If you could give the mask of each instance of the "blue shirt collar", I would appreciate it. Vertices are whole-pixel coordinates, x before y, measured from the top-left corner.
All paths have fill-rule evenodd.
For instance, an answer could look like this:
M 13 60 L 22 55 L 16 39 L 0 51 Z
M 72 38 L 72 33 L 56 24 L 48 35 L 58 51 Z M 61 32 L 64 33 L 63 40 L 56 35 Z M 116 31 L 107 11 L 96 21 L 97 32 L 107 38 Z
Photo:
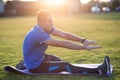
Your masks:
M 40 25 L 39 27 L 38 23 L 35 27 L 35 29 L 40 30 L 40 31 L 45 32 L 41 27 Z
M 37 24 L 35 27 L 37 29 L 48 34 L 51 34 L 55 28 L 53 26 L 52 28 L 49 32 L 45 32 L 41 27 L 41 26 Z

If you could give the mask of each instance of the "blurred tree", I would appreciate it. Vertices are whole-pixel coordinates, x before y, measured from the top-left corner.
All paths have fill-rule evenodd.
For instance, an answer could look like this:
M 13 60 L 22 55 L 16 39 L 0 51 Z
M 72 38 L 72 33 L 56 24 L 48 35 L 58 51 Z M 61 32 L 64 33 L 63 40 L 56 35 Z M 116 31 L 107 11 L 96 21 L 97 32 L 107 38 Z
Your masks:
M 99 6 L 100 8 L 104 7 L 108 7 L 113 11 L 118 7 L 120 7 L 120 0 L 111 0 L 107 2 L 100 2 L 100 0 L 92 0 L 89 2 L 96 2 L 97 1 L 100 5 Z
M 111 5 L 110 6 L 111 10 L 115 10 L 115 8 L 120 7 L 120 0 L 111 0 Z
M 111 3 L 109 2 L 101 2 L 100 5 L 101 3 L 101 7 L 109 7 L 110 9 Z

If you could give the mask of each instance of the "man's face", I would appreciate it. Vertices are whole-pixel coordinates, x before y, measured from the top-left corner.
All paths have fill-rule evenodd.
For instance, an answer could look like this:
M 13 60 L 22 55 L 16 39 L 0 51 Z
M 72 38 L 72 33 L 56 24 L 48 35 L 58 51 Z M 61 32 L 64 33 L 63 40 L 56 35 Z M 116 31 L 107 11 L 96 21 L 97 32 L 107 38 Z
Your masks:
M 48 15 L 47 17 L 46 15 L 46 19 L 43 23 L 44 27 L 47 28 L 51 28 L 53 25 L 53 20 L 51 15 Z

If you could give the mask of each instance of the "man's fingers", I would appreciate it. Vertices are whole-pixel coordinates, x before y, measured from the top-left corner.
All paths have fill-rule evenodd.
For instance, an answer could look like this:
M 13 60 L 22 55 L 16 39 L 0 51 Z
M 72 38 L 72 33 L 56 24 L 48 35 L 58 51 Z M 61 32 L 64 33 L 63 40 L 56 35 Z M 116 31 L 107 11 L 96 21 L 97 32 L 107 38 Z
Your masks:
M 93 40 L 92 44 L 98 44 L 98 42 L 94 41 Z
M 90 40 L 86 40 L 86 42 L 85 40 L 83 44 L 86 45 L 96 45 L 98 43 L 96 41 Z
M 99 48 L 103 48 L 100 46 L 95 46 L 94 49 Z
M 98 49 L 99 48 L 103 48 L 100 46 L 86 46 L 87 50 Z

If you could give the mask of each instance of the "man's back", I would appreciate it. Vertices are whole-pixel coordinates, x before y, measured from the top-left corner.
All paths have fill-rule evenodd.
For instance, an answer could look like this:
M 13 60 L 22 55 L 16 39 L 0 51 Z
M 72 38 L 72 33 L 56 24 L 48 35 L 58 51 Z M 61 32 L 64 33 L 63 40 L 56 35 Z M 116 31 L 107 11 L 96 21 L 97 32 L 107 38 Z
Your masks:
M 26 36 L 24 40 L 23 47 L 23 52 L 25 64 L 27 68 L 34 68 L 38 66 L 43 61 L 44 57 L 45 50 L 46 50 L 48 45 L 44 44 L 43 42 L 51 37 L 46 33 L 37 25 L 31 30 L 30 31 Z

